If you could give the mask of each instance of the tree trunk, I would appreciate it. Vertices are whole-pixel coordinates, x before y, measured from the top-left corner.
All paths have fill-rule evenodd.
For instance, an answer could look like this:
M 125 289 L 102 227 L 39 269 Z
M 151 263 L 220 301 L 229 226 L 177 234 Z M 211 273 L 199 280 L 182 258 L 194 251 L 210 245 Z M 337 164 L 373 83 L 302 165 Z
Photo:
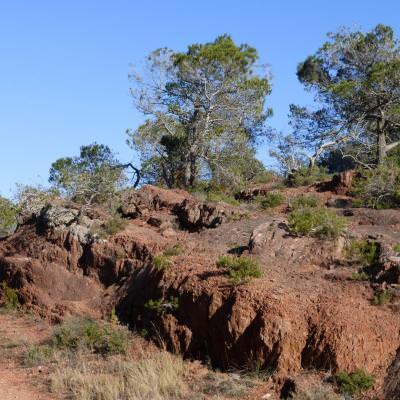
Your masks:
M 386 158 L 387 152 L 386 137 L 384 132 L 380 132 L 378 133 L 377 144 L 377 159 L 378 165 L 382 164 Z

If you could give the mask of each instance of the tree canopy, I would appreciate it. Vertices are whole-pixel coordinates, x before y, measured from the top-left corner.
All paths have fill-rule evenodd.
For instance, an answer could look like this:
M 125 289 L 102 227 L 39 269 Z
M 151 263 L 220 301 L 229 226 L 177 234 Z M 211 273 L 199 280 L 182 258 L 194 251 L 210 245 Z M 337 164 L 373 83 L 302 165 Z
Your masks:
M 169 187 L 179 186 L 184 187 L 194 186 L 197 179 L 207 177 L 237 183 L 241 179 L 232 160 L 241 157 L 246 153 L 248 157 L 254 157 L 252 150 L 256 142 L 265 132 L 265 121 L 272 111 L 265 107 L 265 99 L 271 90 L 268 71 L 264 66 L 258 65 L 258 55 L 255 49 L 246 44 L 236 45 L 229 35 L 224 35 L 209 43 L 190 45 L 186 52 L 174 52 L 165 48 L 154 51 L 147 58 L 142 73 L 135 71 L 130 75 L 133 85 L 131 92 L 137 107 L 148 118 L 136 131 L 128 131 L 128 143 L 140 153 L 142 161 L 142 173 L 148 181 L 162 183 Z
M 324 151 L 336 148 L 353 150 L 344 155 L 368 166 L 372 166 L 384 161 L 388 152 L 400 144 L 400 47 L 392 29 L 383 25 L 378 25 L 372 30 L 367 32 L 343 30 L 328 35 L 329 40 L 314 54 L 298 65 L 297 76 L 305 88 L 315 93 L 315 100 L 320 106 L 316 111 L 300 106 L 291 105 L 291 120 L 296 141 L 304 145 L 313 154 L 309 157 L 313 163 Z

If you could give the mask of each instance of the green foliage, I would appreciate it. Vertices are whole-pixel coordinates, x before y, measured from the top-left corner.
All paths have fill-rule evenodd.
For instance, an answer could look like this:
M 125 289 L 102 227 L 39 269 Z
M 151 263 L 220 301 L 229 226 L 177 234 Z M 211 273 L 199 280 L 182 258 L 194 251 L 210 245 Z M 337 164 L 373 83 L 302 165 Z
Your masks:
M 0 288 L 2 295 L 3 301 L 3 305 L 6 310 L 11 311 L 17 310 L 20 306 L 20 304 L 16 290 L 9 287 L 5 281 L 4 281 L 0 283 Z
M 308 186 L 312 184 L 326 180 L 330 177 L 329 176 L 324 168 L 320 167 L 315 167 L 311 168 L 305 167 L 301 167 L 289 175 L 286 181 L 287 185 L 291 187 Z
M 260 207 L 264 209 L 276 207 L 282 204 L 285 200 L 284 196 L 281 193 L 277 192 L 270 192 L 265 195 L 265 196 L 256 198 L 258 203 L 259 203 Z
M 180 298 L 171 296 L 168 301 L 163 298 L 155 299 L 151 299 L 147 301 L 144 305 L 144 306 L 147 310 L 152 311 L 158 314 L 159 315 L 161 315 L 167 312 L 176 312 L 179 308 L 179 299 Z
M 54 354 L 54 348 L 48 345 L 40 345 L 38 346 L 33 346 L 26 351 L 23 355 L 22 360 L 23 365 L 30 367 L 38 366 L 46 364 L 53 358 Z
M 133 83 L 131 91 L 138 109 L 149 118 L 135 131 L 128 131 L 128 142 L 141 156 L 143 173 L 145 180 L 162 184 L 168 187 L 193 187 L 201 176 L 210 176 L 214 181 L 229 187 L 236 187 L 259 177 L 264 173 L 262 164 L 254 158 L 256 139 L 263 135 L 265 121 L 272 111 L 265 108 L 265 99 L 271 90 L 268 73 L 257 61 L 258 55 L 255 49 L 245 44 L 237 46 L 229 35 L 223 35 L 208 43 L 190 45 L 186 52 L 174 52 L 165 48 L 154 51 L 146 59 L 147 63 L 144 71 L 133 71 L 130 76 Z
M 392 160 L 389 160 L 374 169 L 370 169 L 360 170 L 353 181 L 352 194 L 361 200 L 362 204 L 365 206 L 378 209 L 387 208 L 395 208 L 400 206 L 400 165 Z
M 292 211 L 288 217 L 288 226 L 291 233 L 299 235 L 307 235 L 322 239 L 333 239 L 339 237 L 345 228 L 345 219 L 339 216 L 332 210 L 324 208 L 305 208 Z
M 225 270 L 233 284 L 237 284 L 244 283 L 250 278 L 258 278 L 262 276 L 262 272 L 261 268 L 256 261 L 246 257 L 240 257 L 224 255 L 219 257 L 216 263 L 217 267 Z
M 398 89 L 400 82 L 400 43 L 395 38 L 392 28 L 379 24 L 369 32 L 355 31 L 344 29 L 328 35 L 328 40 L 315 53 L 299 64 L 297 74 L 300 81 L 309 90 L 315 92 L 315 99 L 320 105 L 318 110 L 312 111 L 303 107 L 291 106 L 291 122 L 298 142 L 302 143 L 317 156 L 328 150 L 342 149 L 355 160 L 365 165 L 383 163 L 388 149 L 387 144 L 394 143 L 399 139 L 395 133 L 400 120 Z
M 393 246 L 393 250 L 397 253 L 400 253 L 400 243 L 398 243 Z
M 161 255 L 156 255 L 158 256 L 154 256 L 152 260 L 152 264 L 156 269 L 161 271 L 164 270 L 168 269 L 171 265 L 172 263 L 169 256 Z
M 353 272 L 351 278 L 352 280 L 357 281 L 365 281 L 369 280 L 369 275 L 362 271 L 360 272 Z
M 373 300 L 373 304 L 378 306 L 382 306 L 392 301 L 393 295 L 390 291 L 386 290 L 381 290 L 383 291 L 378 291 L 374 296 Z
M 8 200 L 0 196 L 0 238 L 6 236 L 12 232 L 13 228 L 15 229 L 16 223 L 16 207 Z
M 126 352 L 129 343 L 130 335 L 129 331 L 125 328 L 115 324 L 101 323 L 85 319 L 75 319 L 74 321 L 65 324 L 58 328 L 54 334 L 51 341 L 51 346 L 58 349 L 70 350 L 74 351 L 78 349 L 86 349 L 96 353 L 107 354 L 121 354 Z
M 79 157 L 69 157 L 59 159 L 52 164 L 50 172 L 49 182 L 63 194 L 77 202 L 84 204 L 101 203 L 106 201 L 113 197 L 117 189 L 123 180 L 122 168 L 118 167 L 119 163 L 112 152 L 107 146 L 95 143 L 87 146 L 81 146 Z
M 352 239 L 346 247 L 346 256 L 350 261 L 361 264 L 364 266 L 369 266 L 376 265 L 379 261 L 379 245 L 375 242 L 371 242 L 367 240 L 360 240 Z
M 169 257 L 178 256 L 182 254 L 184 250 L 181 244 L 176 244 L 175 245 L 168 247 L 164 250 L 163 254 L 165 257 Z
M 119 214 L 116 215 L 110 219 L 104 224 L 104 228 L 105 232 L 109 235 L 114 235 L 124 229 L 128 225 L 128 221 L 120 216 Z
M 234 196 L 228 193 L 218 192 L 209 191 L 206 195 L 206 201 L 211 202 L 223 202 L 236 206 L 240 205 L 240 201 L 236 200 Z
M 316 196 L 310 195 L 299 195 L 290 201 L 290 205 L 293 210 L 297 210 L 307 208 L 316 208 L 320 206 L 320 202 L 318 198 Z
M 335 377 L 336 381 L 341 393 L 353 396 L 361 394 L 363 392 L 372 388 L 374 384 L 375 380 L 373 376 L 360 369 L 359 369 L 354 372 L 350 374 L 346 372 L 339 372 Z

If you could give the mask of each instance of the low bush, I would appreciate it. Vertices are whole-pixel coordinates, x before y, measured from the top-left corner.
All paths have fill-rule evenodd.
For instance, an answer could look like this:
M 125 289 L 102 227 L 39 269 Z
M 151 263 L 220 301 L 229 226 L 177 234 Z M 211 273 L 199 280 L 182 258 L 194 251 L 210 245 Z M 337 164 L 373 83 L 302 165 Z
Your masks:
M 288 177 L 286 181 L 287 186 L 293 187 L 306 186 L 322 181 L 329 179 L 329 175 L 324 168 L 320 167 L 309 168 L 307 167 L 300 167 L 297 171 L 290 175 Z
M 157 270 L 161 271 L 166 269 L 170 267 L 172 263 L 169 257 L 164 255 L 157 255 L 159 256 L 154 256 L 152 260 L 152 264 Z
M 150 311 L 153 311 L 160 315 L 165 313 L 166 312 L 173 312 L 178 310 L 179 306 L 179 299 L 180 298 L 171 296 L 168 301 L 163 298 L 157 299 L 151 299 L 145 303 L 144 307 Z
M 400 243 L 393 245 L 393 251 L 397 252 L 395 253 L 400 253 Z
M 23 365 L 30 367 L 38 366 L 47 364 L 54 356 L 54 348 L 48 345 L 43 345 L 39 346 L 33 346 L 26 351 L 23 355 L 22 360 Z
M 374 296 L 373 300 L 373 304 L 378 306 L 382 306 L 388 303 L 392 300 L 393 296 L 393 295 L 390 291 L 386 290 L 384 290 L 377 292 Z
M 288 217 L 288 224 L 289 230 L 292 234 L 301 235 L 307 235 L 323 239 L 333 239 L 339 237 L 344 230 L 345 226 L 345 219 L 339 216 L 332 210 L 324 208 L 306 208 L 292 211 Z
M 379 247 L 377 243 L 366 240 L 357 240 L 353 239 L 346 247 L 346 258 L 353 262 L 361 264 L 364 266 L 369 266 L 376 265 L 379 261 Z
M 386 163 L 380 165 L 374 169 L 369 169 L 359 170 L 353 182 L 352 194 L 359 199 L 364 206 L 378 209 L 391 208 L 395 208 L 400 206 L 400 166 L 395 162 L 389 159 Z
M 107 221 L 104 225 L 104 229 L 107 234 L 109 235 L 113 235 L 121 231 L 126 227 L 128 223 L 126 219 L 123 218 L 118 214 L 112 218 Z
M 15 229 L 16 225 L 16 209 L 14 205 L 8 200 L 0 196 L 0 238 L 9 235 Z
M 51 346 L 55 348 L 69 350 L 86 349 L 96 353 L 107 354 L 112 354 L 125 353 L 129 344 L 130 334 L 126 328 L 118 325 L 106 323 L 101 323 L 85 319 L 75 319 L 74 321 L 64 324 L 56 330 L 51 341 Z
M 219 257 L 216 263 L 217 267 L 220 268 L 225 269 L 231 281 L 236 284 L 242 283 L 246 282 L 249 278 L 258 278 L 262 276 L 261 268 L 256 261 L 246 257 L 239 257 L 223 255 Z
M 335 377 L 338 386 L 341 393 L 352 396 L 361 394 L 363 392 L 373 387 L 375 380 L 373 376 L 360 369 L 350 374 L 346 372 L 339 372 Z
M 322 386 L 321 386 L 319 387 L 318 387 L 303 391 L 301 391 L 298 393 L 292 394 L 291 400 L 339 400 L 339 398 L 330 388 Z
M 16 290 L 9 287 L 5 281 L 2 281 L 0 285 L 0 290 L 2 294 L 3 304 L 3 306 L 6 310 L 11 311 L 17 310 L 20 306 L 20 304 Z
M 260 207 L 264 209 L 271 208 L 281 205 L 285 200 L 284 196 L 281 193 L 277 192 L 270 192 L 265 195 L 265 196 L 257 198 L 257 202 L 259 203 Z
M 316 196 L 310 195 L 298 195 L 300 196 L 296 196 L 292 201 L 291 199 L 290 205 L 293 210 L 295 210 L 307 208 L 315 208 L 320 206 L 320 202 L 318 198 Z
M 359 272 L 354 272 L 351 277 L 352 280 L 357 281 L 365 281 L 369 280 L 369 276 L 363 271 Z
M 240 203 L 233 195 L 226 193 L 209 191 L 211 192 L 207 192 L 206 197 L 206 201 L 209 202 L 223 202 L 236 206 L 240 205 Z
M 166 257 L 171 257 L 180 255 L 183 253 L 183 249 L 182 245 L 178 244 L 175 244 L 175 245 L 168 247 L 164 250 L 163 255 Z

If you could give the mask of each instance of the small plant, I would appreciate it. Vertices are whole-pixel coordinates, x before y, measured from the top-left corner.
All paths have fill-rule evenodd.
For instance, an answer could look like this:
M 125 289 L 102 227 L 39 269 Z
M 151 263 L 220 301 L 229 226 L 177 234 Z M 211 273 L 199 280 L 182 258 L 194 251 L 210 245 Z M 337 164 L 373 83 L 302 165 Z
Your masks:
M 345 222 L 344 218 L 339 216 L 332 210 L 324 208 L 304 208 L 306 209 L 293 210 L 288 217 L 288 224 L 289 230 L 292 234 L 301 235 L 307 235 L 323 239 L 333 239 L 339 237 L 345 228 Z
M 238 206 L 240 205 L 240 203 L 235 197 L 231 195 L 226 193 L 220 192 L 208 191 L 206 197 L 206 201 L 209 202 L 224 202 L 231 205 Z
M 242 283 L 246 282 L 249 278 L 258 278 L 262 276 L 262 272 L 260 267 L 256 261 L 246 257 L 239 257 L 223 255 L 224 256 L 220 256 L 216 263 L 217 267 L 220 268 L 225 269 L 231 281 L 236 284 Z
M 39 346 L 34 346 L 30 348 L 23 354 L 22 361 L 23 365 L 30 367 L 32 367 L 47 364 L 52 358 L 54 354 L 54 350 L 51 346 L 47 345 L 43 345 Z
M 261 205 L 259 206 L 264 209 L 276 207 L 280 205 L 285 201 L 284 197 L 281 193 L 275 192 L 271 192 L 269 193 L 268 193 L 264 196 L 260 198 L 257 198 L 257 202 Z
M 400 253 L 400 243 L 396 244 L 393 246 L 393 251 L 397 252 L 395 253 Z
M 355 281 L 365 281 L 369 280 L 369 276 L 363 271 L 359 272 L 353 272 L 351 279 Z
M 68 350 L 87 349 L 96 353 L 107 354 L 112 354 L 125 353 L 129 343 L 129 331 L 124 327 L 107 323 L 100 323 L 85 319 L 77 319 L 70 323 L 64 325 L 57 329 L 52 338 L 51 342 L 51 346 L 55 348 Z
M 152 264 L 156 269 L 161 271 L 166 269 L 170 267 L 171 265 L 171 261 L 169 257 L 164 255 L 157 255 L 159 256 L 154 256 L 152 260 Z
M 392 300 L 393 296 L 393 295 L 390 291 L 386 290 L 383 290 L 376 293 L 373 299 L 373 304 L 378 306 L 382 306 L 388 303 Z
M 346 257 L 351 261 L 361 264 L 365 266 L 369 266 L 376 265 L 379 261 L 379 248 L 378 244 L 374 242 L 370 242 L 366 240 L 358 240 L 352 239 L 346 248 Z
M 114 235 L 122 230 L 126 227 L 128 223 L 126 219 L 123 218 L 118 214 L 112 218 L 107 221 L 104 225 L 104 229 L 107 234 L 110 235 Z
M 317 182 L 323 181 L 330 178 L 325 169 L 317 167 L 312 168 L 302 167 L 295 172 L 289 176 L 286 182 L 287 185 L 293 187 L 303 186 L 307 186 L 313 184 Z
M 298 392 L 300 393 L 293 393 L 291 399 L 294 400 L 339 400 L 339 398 L 330 388 L 322 386 L 314 388 L 313 388 L 309 390 L 303 391 Z
M 181 255 L 183 253 L 183 249 L 182 245 L 178 244 L 175 244 L 175 245 L 168 247 L 164 250 L 163 254 L 165 257 L 169 257 Z
M 17 310 L 20 306 L 20 304 L 16 290 L 9 287 L 5 281 L 4 281 L 0 284 L 0 288 L 3 296 L 3 304 L 5 309 L 9 311 Z
M 151 299 L 147 301 L 144 305 L 145 308 L 151 311 L 153 311 L 160 315 L 168 311 L 170 312 L 174 312 L 178 310 L 179 306 L 179 299 L 180 298 L 171 296 L 168 301 L 163 298 L 157 299 Z
M 315 208 L 320 206 L 320 204 L 319 199 L 315 196 L 309 195 L 311 196 L 302 195 L 298 195 L 300 196 L 296 196 L 291 202 L 290 205 L 293 210 L 295 210 L 307 208 Z
M 373 387 L 375 380 L 373 376 L 360 369 L 359 369 L 354 372 L 350 374 L 346 372 L 339 372 L 335 377 L 339 389 L 342 394 L 346 394 L 351 396 L 358 395 L 367 390 Z

